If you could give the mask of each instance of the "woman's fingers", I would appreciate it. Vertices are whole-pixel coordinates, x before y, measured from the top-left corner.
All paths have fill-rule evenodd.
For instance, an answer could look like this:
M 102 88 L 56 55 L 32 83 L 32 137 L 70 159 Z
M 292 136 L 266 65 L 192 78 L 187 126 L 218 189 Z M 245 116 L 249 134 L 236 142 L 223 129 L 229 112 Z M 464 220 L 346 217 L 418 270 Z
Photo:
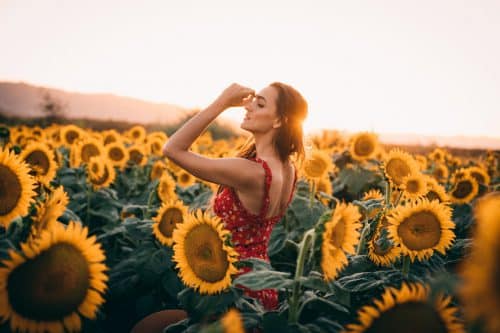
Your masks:
M 236 83 L 232 83 L 229 87 L 225 89 L 220 98 L 224 100 L 226 105 L 229 107 L 236 106 L 240 106 L 244 105 L 247 101 L 255 95 L 255 90 L 248 87 L 243 86 Z

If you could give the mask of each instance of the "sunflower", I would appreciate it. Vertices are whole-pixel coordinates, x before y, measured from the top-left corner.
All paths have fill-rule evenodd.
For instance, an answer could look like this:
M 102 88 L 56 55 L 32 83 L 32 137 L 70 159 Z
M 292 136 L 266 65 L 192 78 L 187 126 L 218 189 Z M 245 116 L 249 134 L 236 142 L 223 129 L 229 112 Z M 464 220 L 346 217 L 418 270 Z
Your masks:
M 232 282 L 231 275 L 237 274 L 238 271 L 234 264 L 237 260 L 237 253 L 231 246 L 227 245 L 227 239 L 230 235 L 229 231 L 225 230 L 222 223 L 218 217 L 210 216 L 207 212 L 203 213 L 198 209 L 196 213 L 187 215 L 183 223 L 177 225 L 173 233 L 174 246 L 173 247 L 174 252 L 173 259 L 176 263 L 176 267 L 180 269 L 180 276 L 184 284 L 197 290 L 203 294 L 214 294 L 224 290 L 230 286 Z
M 82 129 L 75 125 L 70 124 L 63 127 L 60 130 L 61 141 L 68 147 L 70 147 L 77 139 L 81 138 L 84 134 Z
M 183 169 L 177 173 L 176 175 L 177 183 L 180 187 L 185 188 L 186 188 L 196 183 L 196 178 L 191 174 Z
M 370 190 L 364 193 L 362 199 L 363 201 L 375 199 L 379 200 L 383 200 L 384 199 L 384 195 L 381 193 L 379 189 L 370 189 Z
M 331 196 L 332 195 L 333 187 L 328 174 L 326 174 L 326 175 L 316 180 L 316 189 L 318 192 L 322 192 L 326 194 Z M 325 205 L 327 204 L 329 200 L 328 199 L 323 197 L 321 200 Z
M 428 155 L 429 159 L 430 159 L 438 163 L 445 163 L 447 152 L 439 148 L 436 148 Z
M 451 209 L 447 206 L 436 201 L 430 201 L 424 198 L 415 203 L 410 203 L 404 206 L 398 206 L 387 216 L 389 237 L 397 244 L 401 246 L 402 254 L 410 256 L 412 262 L 416 257 L 421 261 L 430 258 L 435 250 L 443 254 L 451 245 L 455 237 L 453 230 L 456 227 L 451 218 Z
M 491 180 L 490 177 L 485 169 L 481 167 L 477 166 L 467 167 L 468 172 L 475 178 L 477 182 L 485 185 L 489 185 Z
M 148 153 L 151 155 L 159 157 L 163 156 L 162 149 L 165 141 L 159 138 L 152 138 L 148 140 L 146 144 Z
M 107 130 L 102 132 L 101 134 L 104 145 L 108 145 L 115 142 L 118 142 L 122 140 L 121 136 L 116 130 L 112 129 L 111 130 Z
M 224 316 L 220 319 L 220 323 L 222 327 L 224 333 L 245 333 L 244 327 L 242 319 L 240 312 L 236 309 L 232 308 L 224 314 Z
M 150 174 L 150 178 L 153 182 L 153 180 L 161 178 L 162 174 L 166 172 L 167 168 L 165 164 L 162 160 L 158 160 L 153 163 Z
M 385 227 L 386 223 L 387 224 L 385 216 L 383 220 L 377 229 L 372 239 L 370 239 L 367 246 L 368 248 L 368 256 L 372 262 L 380 266 L 389 266 L 400 257 L 401 252 L 399 247 L 394 244 L 386 237 L 382 237 L 383 235 L 387 236 L 387 231 Z M 383 241 L 385 238 L 385 242 Z
M 89 162 L 91 157 L 98 156 L 104 156 L 103 151 L 103 144 L 98 140 L 90 136 L 86 136 L 86 137 L 80 140 L 73 144 L 71 148 L 71 155 L 70 159 L 73 167 L 78 167 L 85 163 L 86 164 Z
M 427 194 L 427 184 L 425 179 L 420 172 L 415 172 L 403 178 L 403 181 L 401 185 L 401 188 L 403 192 L 403 197 L 408 200 L 413 201 L 421 198 Z
M 426 157 L 422 155 L 416 155 L 414 156 L 415 160 L 419 166 L 419 169 L 422 170 L 422 171 L 427 169 L 428 167 L 428 162 Z
M 486 324 L 487 332 L 500 332 L 500 270 L 498 266 L 500 259 L 500 192 L 493 192 L 479 199 L 474 206 L 474 215 L 477 222 L 477 228 L 474 235 L 474 246 L 472 249 L 471 255 L 466 258 L 464 263 L 460 270 L 460 274 L 463 278 L 463 283 L 458 293 L 463 301 L 466 317 L 470 319 L 479 319 Z
M 331 216 L 324 224 L 324 231 L 322 236 L 321 253 L 321 267 L 323 271 L 325 280 L 331 280 L 335 278 L 348 261 L 346 253 L 355 254 L 355 247 L 359 241 L 360 234 L 359 230 L 362 225 L 360 221 L 361 216 L 357 206 L 351 204 L 339 203 L 335 208 Z
M 91 178 L 98 179 L 103 176 L 104 176 L 105 169 L 104 164 L 101 162 L 101 158 L 97 156 L 93 156 L 95 157 L 91 157 L 87 166 L 87 171 L 89 179 Z
M 144 142 L 146 138 L 146 131 L 144 127 L 140 125 L 135 125 L 126 132 L 125 135 L 127 137 L 136 143 L 144 143 Z
M 309 157 L 305 160 L 303 165 L 302 170 L 305 176 L 309 179 L 315 179 L 323 177 L 333 168 L 333 164 L 331 159 L 329 155 L 324 151 L 315 149 L 311 153 Z
M 433 177 L 429 176 L 423 176 L 426 181 L 428 193 L 424 196 L 430 201 L 434 200 L 438 200 L 440 202 L 448 202 L 449 198 L 445 190 Z
M 169 173 L 165 172 L 161 177 L 158 184 L 157 193 L 159 198 L 162 202 L 166 202 L 175 198 L 177 198 L 176 191 L 175 193 L 176 185 L 174 179 L 171 177 Z
M 418 171 L 418 166 L 415 161 L 411 155 L 398 149 L 392 149 L 387 155 L 383 163 L 384 165 L 384 171 L 386 176 L 392 184 L 396 186 L 400 186 L 403 182 L 404 177 Z
M 149 133 L 146 138 L 146 141 L 149 142 L 153 139 L 161 139 L 163 142 L 164 144 L 168 139 L 167 133 L 159 131 L 155 131 L 150 133 Z
M 108 144 L 105 148 L 105 154 L 112 164 L 117 167 L 121 169 L 125 166 L 130 157 L 129 156 L 129 151 L 125 147 L 122 141 L 118 141 Z
M 158 211 L 156 217 L 152 219 L 155 222 L 152 227 L 153 233 L 160 243 L 166 246 L 171 246 L 173 243 L 172 234 L 175 228 L 178 223 L 182 223 L 184 219 L 188 212 L 188 207 L 185 206 L 182 201 L 178 200 L 170 200 L 163 203 Z
M 168 159 L 165 159 L 167 166 L 171 173 L 175 174 L 181 171 L 182 169 L 181 167 L 176 164 L 170 159 L 166 158 Z
M 143 166 L 147 163 L 147 159 L 146 148 L 144 145 L 140 144 L 136 144 L 129 147 L 128 148 L 129 158 L 129 162 L 136 165 Z
M 61 224 L 56 224 L 50 229 L 44 230 L 40 236 L 35 242 L 21 244 L 22 254 L 13 251 L 9 252 L 10 258 L 2 261 L 4 267 L 0 269 L 0 303 L 0 317 L 5 321 L 10 319 L 10 327 L 12 331 L 32 332 L 61 332 L 65 330 L 73 332 L 81 330 L 81 320 L 79 315 L 91 319 L 95 319 L 98 308 L 104 301 L 102 295 L 105 291 L 107 279 L 104 252 L 94 236 L 87 237 L 88 229 L 71 221 L 66 229 Z
M 101 157 L 100 161 L 102 165 L 104 171 L 101 177 L 95 177 L 95 178 L 89 175 L 89 180 L 92 184 L 94 189 L 96 190 L 98 189 L 107 187 L 113 183 L 116 177 L 116 171 L 113 166 L 111 162 L 107 159 Z
M 348 324 L 344 333 L 380 332 L 391 333 L 408 332 L 411 325 L 411 332 L 416 333 L 466 333 L 463 325 L 456 316 L 458 309 L 451 305 L 451 297 L 440 294 L 435 298 L 433 302 L 429 302 L 430 291 L 428 287 L 420 284 L 411 284 L 403 283 L 399 289 L 390 287 L 386 288 L 381 298 L 373 301 L 373 305 L 367 305 L 362 307 L 358 312 L 358 320 L 359 324 Z
M 55 157 L 54 152 L 46 143 L 42 142 L 36 142 L 28 145 L 24 148 L 20 155 L 21 159 L 28 163 L 32 169 L 36 180 L 48 187 L 53 178 L 55 177 L 57 169 L 57 164 L 55 161 Z
M 34 190 L 35 184 L 33 177 L 29 175 L 30 170 L 27 164 L 7 149 L 0 148 L 0 224 L 7 228 L 12 220 L 18 216 L 23 216 L 27 214 L 30 205 L 34 200 L 36 194 Z
M 64 212 L 69 202 L 68 196 L 64 190 L 63 186 L 60 186 L 47 196 L 43 202 L 37 203 L 37 210 L 36 215 L 32 217 L 33 223 L 31 229 L 31 235 L 35 237 L 39 235 L 41 231 L 46 229 L 50 229 L 54 223 Z
M 452 202 L 462 204 L 470 202 L 478 194 L 479 188 L 478 184 L 476 179 L 471 176 L 467 176 L 458 180 L 450 191 L 449 196 Z
M 447 179 L 449 175 L 449 171 L 447 166 L 445 164 L 441 163 L 436 163 L 434 166 L 432 173 L 432 174 L 437 181 L 440 182 L 445 182 Z
M 377 152 L 378 148 L 378 140 L 376 134 L 366 132 L 362 132 L 355 135 L 351 140 L 350 149 L 350 153 L 353 159 L 358 161 L 362 161 L 367 160 L 374 157 Z

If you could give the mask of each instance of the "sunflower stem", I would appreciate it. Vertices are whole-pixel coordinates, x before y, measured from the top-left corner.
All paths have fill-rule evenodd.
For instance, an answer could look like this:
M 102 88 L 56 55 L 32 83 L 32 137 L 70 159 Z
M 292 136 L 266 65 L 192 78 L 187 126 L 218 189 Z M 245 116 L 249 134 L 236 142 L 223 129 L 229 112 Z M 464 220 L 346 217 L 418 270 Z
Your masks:
M 390 207 L 391 191 L 391 189 L 389 181 L 386 180 L 385 183 L 385 204 L 387 209 L 391 208 Z
M 310 190 L 309 203 L 309 204 L 310 209 L 313 205 L 314 198 L 316 189 L 316 184 L 315 180 L 312 180 L 311 191 Z
M 402 272 L 405 277 L 407 277 L 409 273 L 410 269 L 410 257 L 407 255 L 406 254 L 403 258 Z
M 365 220 L 365 224 L 361 233 L 360 240 L 360 241 L 358 244 L 357 250 L 356 251 L 356 255 L 360 255 L 364 248 L 366 243 L 366 237 L 370 229 L 370 227 L 369 223 Z
M 92 188 L 91 184 L 87 182 L 87 199 L 86 216 L 86 224 L 87 228 L 89 226 L 90 216 L 90 212 L 91 194 L 92 193 L 91 188 Z
M 300 244 L 299 254 L 297 260 L 292 295 L 289 306 L 289 314 L 288 321 L 290 324 L 297 323 L 299 315 L 299 302 L 300 292 L 301 280 L 303 273 L 305 261 L 307 254 L 311 247 L 314 234 L 314 228 L 307 231 L 304 235 L 303 239 Z
M 145 219 L 150 219 L 151 215 L 151 207 L 154 195 L 155 194 L 157 190 L 158 184 L 156 184 L 153 188 L 148 197 L 147 206 L 145 214 Z

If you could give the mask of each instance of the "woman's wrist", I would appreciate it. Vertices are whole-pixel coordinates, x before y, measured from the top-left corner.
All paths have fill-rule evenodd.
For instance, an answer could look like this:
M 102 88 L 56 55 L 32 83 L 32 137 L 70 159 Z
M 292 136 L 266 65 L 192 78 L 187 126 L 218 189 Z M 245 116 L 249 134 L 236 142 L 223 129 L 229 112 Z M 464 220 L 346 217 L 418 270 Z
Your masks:
M 210 106 L 219 111 L 222 112 L 226 109 L 227 109 L 227 103 L 226 103 L 222 100 L 220 98 L 216 98 L 218 99 L 214 100 Z

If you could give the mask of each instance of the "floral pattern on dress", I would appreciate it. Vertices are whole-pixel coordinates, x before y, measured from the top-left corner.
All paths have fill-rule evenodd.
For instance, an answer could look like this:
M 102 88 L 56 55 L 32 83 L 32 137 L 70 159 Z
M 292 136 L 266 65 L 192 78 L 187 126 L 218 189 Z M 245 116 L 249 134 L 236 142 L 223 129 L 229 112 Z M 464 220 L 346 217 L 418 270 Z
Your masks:
M 252 158 L 262 165 L 265 171 L 265 190 L 263 200 L 259 214 L 250 213 L 242 204 L 234 189 L 226 186 L 217 196 L 214 201 L 213 208 L 214 212 L 219 216 L 224 223 L 227 230 L 231 231 L 232 237 L 232 242 L 235 249 L 239 254 L 241 259 L 252 258 L 258 258 L 269 262 L 267 250 L 270 237 L 274 225 L 282 219 L 284 212 L 279 215 L 266 218 L 267 212 L 270 204 L 269 191 L 272 179 L 272 173 L 267 163 L 263 160 L 259 158 Z M 243 287 L 246 295 L 253 297 L 259 300 L 267 310 L 275 310 L 278 306 L 278 292 L 274 289 L 266 289 L 255 291 Z M 287 203 L 287 208 L 293 197 L 297 175 L 295 170 L 293 188 Z M 243 274 L 251 270 L 251 267 L 244 267 L 239 274 Z

